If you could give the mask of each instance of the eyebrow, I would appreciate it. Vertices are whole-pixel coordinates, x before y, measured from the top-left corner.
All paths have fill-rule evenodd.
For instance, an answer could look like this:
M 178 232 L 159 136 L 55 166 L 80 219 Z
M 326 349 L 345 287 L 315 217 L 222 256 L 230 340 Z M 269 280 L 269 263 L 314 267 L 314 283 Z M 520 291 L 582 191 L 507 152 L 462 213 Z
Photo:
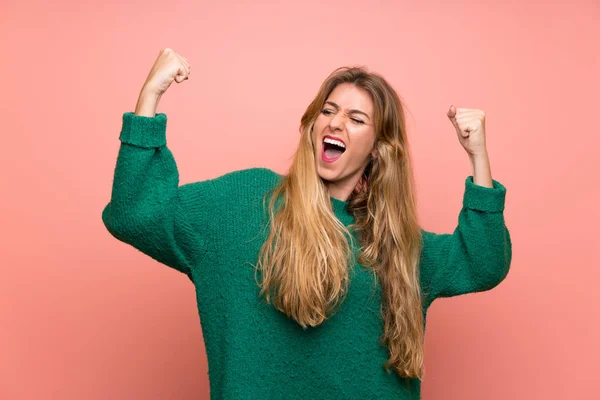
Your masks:
M 365 116 L 370 120 L 370 118 L 365 112 L 358 110 L 354 109 L 350 109 L 349 112 L 350 113 L 361 114 Z M 334 102 L 330 101 L 326 101 L 325 104 L 328 104 L 334 107 L 339 110 L 341 108 Z

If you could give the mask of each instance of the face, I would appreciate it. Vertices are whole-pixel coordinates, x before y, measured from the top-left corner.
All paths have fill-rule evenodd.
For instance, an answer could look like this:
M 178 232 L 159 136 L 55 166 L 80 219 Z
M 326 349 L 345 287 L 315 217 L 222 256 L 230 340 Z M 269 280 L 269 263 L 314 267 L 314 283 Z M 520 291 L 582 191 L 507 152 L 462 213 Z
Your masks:
M 373 116 L 373 102 L 368 92 L 349 83 L 344 83 L 337 86 L 327 99 L 314 125 L 312 136 L 315 149 L 315 159 L 317 172 L 324 181 L 332 197 L 345 201 L 349 197 L 359 180 L 372 155 L 377 156 L 374 147 L 376 137 Z

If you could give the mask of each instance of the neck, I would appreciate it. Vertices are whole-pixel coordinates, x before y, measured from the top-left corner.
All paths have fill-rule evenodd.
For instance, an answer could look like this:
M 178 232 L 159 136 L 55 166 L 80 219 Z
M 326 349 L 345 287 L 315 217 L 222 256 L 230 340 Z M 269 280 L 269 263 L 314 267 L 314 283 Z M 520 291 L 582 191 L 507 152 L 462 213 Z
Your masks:
M 364 170 L 359 170 L 353 175 L 337 181 L 324 181 L 326 187 L 330 196 L 343 202 L 347 201 L 358 183 Z

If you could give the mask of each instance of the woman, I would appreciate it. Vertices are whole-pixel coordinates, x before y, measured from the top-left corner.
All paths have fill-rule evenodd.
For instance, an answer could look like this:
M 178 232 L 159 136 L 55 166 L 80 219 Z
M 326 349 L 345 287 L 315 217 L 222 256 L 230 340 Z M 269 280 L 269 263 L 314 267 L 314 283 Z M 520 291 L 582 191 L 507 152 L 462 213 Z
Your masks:
M 166 144 L 166 115 L 155 113 L 160 98 L 174 80 L 177 84 L 189 78 L 191 67 L 186 59 L 170 49 L 162 49 L 142 89 L 135 113 L 124 113 L 111 200 L 101 215 L 109 233 L 162 263 L 183 272 L 194 282 L 208 360 L 211 397 L 227 399 L 295 399 L 365 399 L 378 398 L 419 399 L 423 368 L 423 345 L 426 311 L 435 298 L 489 290 L 506 277 L 512 257 L 510 236 L 503 217 L 506 188 L 491 178 L 485 142 L 483 111 L 451 108 L 448 114 L 473 165 L 473 175 L 466 178 L 463 204 L 454 234 L 437 234 L 420 229 L 415 205 L 413 177 L 402 106 L 397 94 L 383 78 L 359 68 L 339 68 L 328 77 L 302 117 L 300 143 L 286 177 L 262 167 L 231 172 L 217 178 L 180 186 L 176 164 Z

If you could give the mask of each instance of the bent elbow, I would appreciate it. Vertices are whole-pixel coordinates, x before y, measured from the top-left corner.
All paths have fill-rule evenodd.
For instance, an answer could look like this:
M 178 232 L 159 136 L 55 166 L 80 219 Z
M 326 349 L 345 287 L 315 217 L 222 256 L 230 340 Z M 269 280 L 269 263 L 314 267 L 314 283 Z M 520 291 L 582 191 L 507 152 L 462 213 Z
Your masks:
M 509 273 L 512 259 L 512 247 L 510 234 L 507 228 L 505 226 L 502 244 L 494 256 L 487 260 L 487 267 L 486 271 L 487 273 L 488 289 L 491 289 L 497 286 L 503 281 L 505 280 Z

